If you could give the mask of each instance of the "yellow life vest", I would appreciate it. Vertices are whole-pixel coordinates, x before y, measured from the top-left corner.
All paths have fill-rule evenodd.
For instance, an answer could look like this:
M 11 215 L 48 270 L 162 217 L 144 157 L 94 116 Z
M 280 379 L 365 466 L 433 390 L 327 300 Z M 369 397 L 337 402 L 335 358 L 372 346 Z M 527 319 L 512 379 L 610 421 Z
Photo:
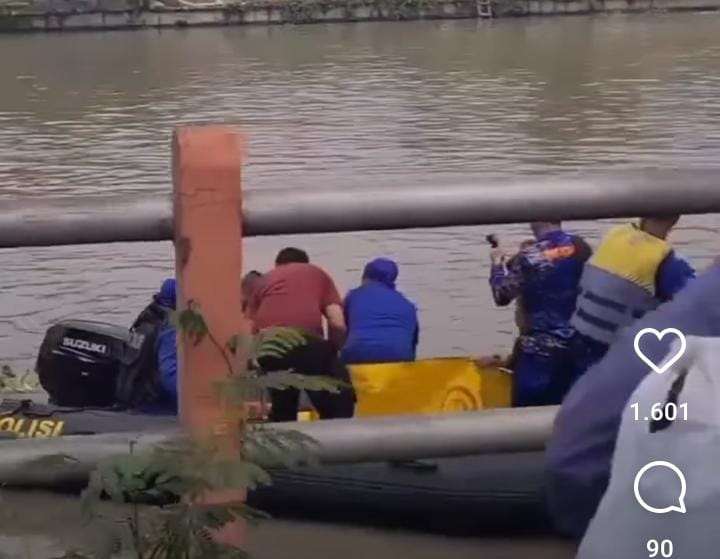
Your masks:
M 613 227 L 607 234 L 589 262 L 593 266 L 631 282 L 655 296 L 655 281 L 658 268 L 662 262 L 672 250 L 668 242 L 653 236 L 641 230 L 634 225 L 629 224 Z

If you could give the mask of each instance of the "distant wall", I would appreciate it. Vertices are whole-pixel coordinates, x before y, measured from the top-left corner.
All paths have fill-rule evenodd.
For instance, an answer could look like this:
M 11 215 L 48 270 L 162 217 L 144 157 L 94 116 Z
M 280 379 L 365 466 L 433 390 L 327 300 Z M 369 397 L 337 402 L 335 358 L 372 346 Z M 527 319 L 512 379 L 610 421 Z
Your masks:
M 720 10 L 720 0 L 263 0 L 247 0 L 222 4 L 213 2 L 191 3 L 180 0 L 75 0 L 0 0 L 0 32 L 154 28 L 172 27 L 265 24 L 446 19 L 520 16 L 578 14 L 613 12 Z

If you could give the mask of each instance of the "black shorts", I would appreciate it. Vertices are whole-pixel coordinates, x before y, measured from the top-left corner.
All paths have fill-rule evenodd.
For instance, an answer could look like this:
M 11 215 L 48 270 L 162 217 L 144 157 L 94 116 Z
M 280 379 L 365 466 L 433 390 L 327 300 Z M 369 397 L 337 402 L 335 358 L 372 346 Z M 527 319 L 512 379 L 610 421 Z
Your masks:
M 308 336 L 306 343 L 291 350 L 281 357 L 266 356 L 258 360 L 263 373 L 287 371 L 308 376 L 323 376 L 343 381 L 348 386 L 337 393 L 326 391 L 306 391 L 321 419 L 345 418 L 352 417 L 354 412 L 355 396 L 348 370 L 340 361 L 333 345 L 328 341 L 318 337 Z M 298 389 L 289 388 L 284 390 L 270 389 L 272 407 L 269 419 L 276 422 L 297 420 L 300 394 Z

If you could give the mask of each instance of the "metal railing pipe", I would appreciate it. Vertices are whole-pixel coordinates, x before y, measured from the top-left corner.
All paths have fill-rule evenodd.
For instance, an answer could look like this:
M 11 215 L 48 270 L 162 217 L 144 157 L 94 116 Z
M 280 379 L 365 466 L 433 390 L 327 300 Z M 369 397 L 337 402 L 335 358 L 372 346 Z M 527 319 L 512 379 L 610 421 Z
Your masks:
M 450 457 L 489 453 L 520 452 L 543 450 L 551 437 L 555 417 L 559 408 L 555 405 L 545 407 L 492 409 L 474 412 L 428 415 L 419 415 L 307 422 L 292 424 L 275 424 L 274 428 L 295 430 L 312 438 L 319 444 L 318 459 L 325 463 L 351 463 Z
M 158 241 L 172 239 L 173 229 L 173 209 L 170 194 L 163 196 L 153 195 L 70 197 L 18 199 L 7 201 L 3 200 L 0 204 L 0 248 L 31 246 L 46 246 L 139 241 Z
M 464 456 L 488 453 L 519 452 L 543 450 L 551 435 L 557 407 L 501 409 L 451 414 L 409 416 L 272 424 L 267 427 L 298 432 L 311 437 L 317 444 L 314 455 L 321 463 L 334 464 Z M 99 435 L 68 436 L 51 439 L 21 439 L 0 441 L 0 483 L 9 486 L 49 486 L 83 482 L 98 462 L 105 457 L 128 453 L 132 441 L 136 452 L 169 441 L 178 436 L 178 430 L 159 433 L 111 433 Z M 59 468 L 36 462 L 41 458 L 62 454 L 73 457 L 77 462 Z
M 249 235 L 293 234 L 459 226 L 527 222 L 539 220 L 567 220 L 630 217 L 659 213 L 678 213 L 687 214 L 720 212 L 720 174 L 716 171 L 696 170 L 692 171 L 642 171 L 549 177 L 528 177 L 500 180 L 481 180 L 474 184 L 446 185 L 442 184 L 422 185 L 411 188 L 388 187 L 384 188 L 276 191 L 271 189 L 251 191 L 246 194 L 245 224 Z
M 649 170 L 552 177 L 527 177 L 512 179 L 483 179 L 474 184 L 452 185 L 421 185 L 413 188 L 383 187 L 323 190 L 281 189 L 248 190 L 243 195 L 244 236 L 317 233 L 510 223 L 556 219 L 586 219 L 628 217 L 658 213 L 694 214 L 720 212 L 720 172 L 713 169 L 693 170 Z M 0 248 L 110 242 L 167 240 L 172 238 L 172 202 L 168 196 L 129 195 L 125 196 L 53 199 L 41 197 L 30 200 L 3 201 L 0 216 Z

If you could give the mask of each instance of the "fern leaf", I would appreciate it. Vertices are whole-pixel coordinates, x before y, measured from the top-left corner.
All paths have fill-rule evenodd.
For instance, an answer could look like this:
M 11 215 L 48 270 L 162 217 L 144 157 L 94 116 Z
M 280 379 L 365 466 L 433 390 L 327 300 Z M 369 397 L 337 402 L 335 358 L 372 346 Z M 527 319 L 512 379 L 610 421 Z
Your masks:
M 302 375 L 284 371 L 268 373 L 258 379 L 258 384 L 267 389 L 284 390 L 290 388 L 301 390 L 316 391 L 322 391 L 334 393 L 338 393 L 340 390 L 349 386 L 348 384 L 342 381 L 328 377 L 311 375 Z
M 319 444 L 315 439 L 296 431 L 291 431 L 272 429 L 262 426 L 257 426 L 247 431 L 244 450 L 246 459 L 267 468 L 272 468 L 280 466 L 289 468 L 304 464 L 315 464 L 317 460 L 316 455 Z

